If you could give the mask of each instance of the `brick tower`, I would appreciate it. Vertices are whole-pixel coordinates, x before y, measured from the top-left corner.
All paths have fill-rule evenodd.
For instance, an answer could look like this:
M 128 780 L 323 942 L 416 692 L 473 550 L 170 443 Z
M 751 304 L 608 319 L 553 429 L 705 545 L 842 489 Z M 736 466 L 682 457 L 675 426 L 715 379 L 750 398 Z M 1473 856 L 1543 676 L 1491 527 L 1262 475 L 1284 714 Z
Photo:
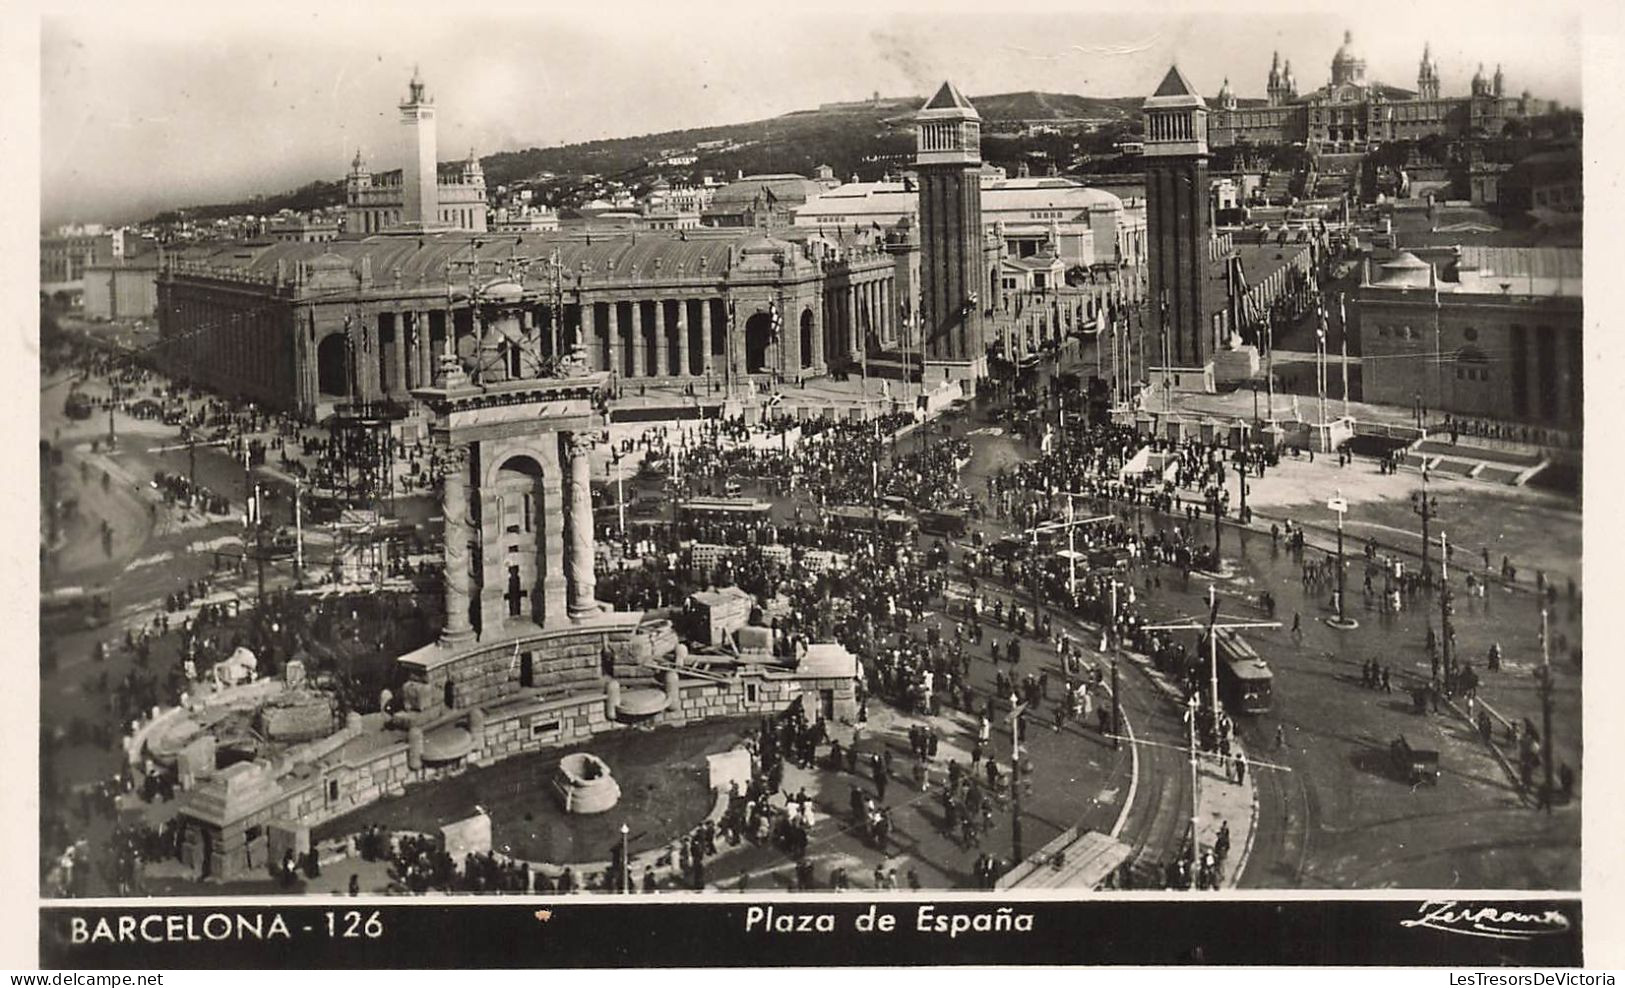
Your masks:
M 406 137 L 402 176 L 403 201 L 400 219 L 402 224 L 416 229 L 439 226 L 438 177 L 434 99 L 425 95 L 425 87 L 415 68 L 407 99 L 399 107 Z
M 950 82 L 945 82 L 917 115 L 917 151 L 915 161 L 919 182 L 922 302 L 926 379 L 931 384 L 947 379 L 973 382 L 986 375 L 986 350 L 984 340 L 984 232 L 981 209 L 980 116 L 971 104 Z
M 1176 66 L 1171 68 L 1153 95 L 1144 102 L 1147 227 L 1148 231 L 1152 317 L 1166 335 L 1166 366 L 1178 370 L 1201 369 L 1210 362 L 1214 349 L 1207 258 L 1209 236 L 1207 106 Z M 1162 341 L 1147 341 L 1158 355 L 1153 359 L 1162 361 Z

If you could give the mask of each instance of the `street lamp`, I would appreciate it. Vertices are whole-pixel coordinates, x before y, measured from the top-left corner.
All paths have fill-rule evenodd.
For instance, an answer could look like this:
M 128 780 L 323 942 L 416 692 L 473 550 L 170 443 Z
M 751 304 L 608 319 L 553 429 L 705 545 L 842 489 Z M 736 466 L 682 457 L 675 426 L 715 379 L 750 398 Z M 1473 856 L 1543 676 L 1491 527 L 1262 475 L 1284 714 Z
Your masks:
M 628 852 L 629 826 L 624 821 L 620 826 L 621 844 L 622 894 L 629 894 L 631 889 L 630 866 Z
M 1343 518 L 1349 506 L 1339 490 L 1327 506 L 1338 515 L 1337 534 L 1337 614 L 1335 618 L 1328 618 L 1327 624 L 1340 630 L 1347 630 L 1356 627 L 1358 623 L 1355 619 L 1349 618 L 1346 613 L 1345 561 L 1344 552 Z
M 1118 596 L 1119 582 L 1115 577 L 1112 581 L 1110 594 L 1111 612 L 1107 625 L 1109 642 L 1111 649 L 1112 697 L 1112 746 L 1115 751 L 1120 747 L 1121 721 L 1121 711 L 1119 697 L 1118 655 L 1120 648 L 1120 635 L 1118 629 Z
M 1250 451 L 1250 445 L 1244 437 L 1242 446 L 1237 457 L 1237 464 L 1239 475 L 1239 520 L 1241 525 L 1245 526 L 1250 523 L 1250 517 L 1247 506 L 1247 496 L 1249 488 L 1250 467 L 1253 461 Z M 1256 381 L 1254 391 L 1256 401 Z
M 1424 584 L 1431 584 L 1432 578 L 1429 557 L 1429 522 L 1437 513 L 1437 496 L 1430 497 L 1427 492 L 1428 471 L 1425 462 L 1422 468 L 1422 491 L 1412 493 L 1412 510 L 1421 518 L 1422 552 L 1421 571 Z
M 1549 644 L 1548 610 L 1543 602 L 1541 609 L 1541 637 L 1542 663 L 1537 673 L 1542 706 L 1543 722 L 1542 735 L 1544 762 L 1544 789 L 1541 801 L 1548 814 L 1552 813 L 1553 778 L 1552 697 L 1553 691 L 1552 668 L 1550 663 Z

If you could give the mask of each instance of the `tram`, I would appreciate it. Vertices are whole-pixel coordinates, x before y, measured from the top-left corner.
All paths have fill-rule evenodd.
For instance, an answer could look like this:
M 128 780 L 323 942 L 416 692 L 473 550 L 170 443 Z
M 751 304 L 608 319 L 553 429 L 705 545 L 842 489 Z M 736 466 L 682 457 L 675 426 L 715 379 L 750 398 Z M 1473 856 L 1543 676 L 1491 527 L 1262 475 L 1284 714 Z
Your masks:
M 1243 638 L 1235 632 L 1220 629 L 1218 633 L 1218 673 L 1221 696 L 1232 711 L 1252 715 L 1268 712 L 1272 708 L 1273 674 L 1269 666 Z

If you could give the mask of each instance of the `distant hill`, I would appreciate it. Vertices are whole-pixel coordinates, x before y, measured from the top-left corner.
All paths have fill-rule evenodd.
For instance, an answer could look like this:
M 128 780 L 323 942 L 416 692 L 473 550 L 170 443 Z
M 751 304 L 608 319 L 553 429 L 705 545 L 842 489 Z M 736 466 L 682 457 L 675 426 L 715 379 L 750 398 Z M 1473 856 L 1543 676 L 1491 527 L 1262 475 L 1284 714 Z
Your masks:
M 567 185 L 544 176 L 594 175 L 634 185 L 657 176 L 708 171 L 725 175 L 782 172 L 809 174 L 819 165 L 828 164 L 838 177 L 872 179 L 907 162 L 913 151 L 913 136 L 906 125 L 924 98 L 904 97 L 827 104 L 758 121 L 586 142 L 558 147 L 498 152 L 481 158 L 488 185 L 534 184 L 555 204 L 572 205 L 593 197 L 594 183 Z M 971 97 L 983 119 L 985 159 L 1010 168 L 1030 154 L 1064 163 L 1078 135 L 1039 135 L 1016 138 L 1018 124 L 1064 123 L 1079 120 L 1110 121 L 1101 132 L 1087 137 L 1105 149 L 1137 120 L 1142 97 L 1108 99 L 1058 93 L 1021 92 Z M 312 182 L 294 191 L 237 202 L 188 207 L 186 213 L 203 219 L 244 213 L 269 214 L 282 209 L 309 210 L 343 203 L 343 180 Z M 654 164 L 669 150 L 693 151 L 698 158 L 692 166 L 673 167 Z M 694 150 L 702 143 L 725 142 L 720 148 Z

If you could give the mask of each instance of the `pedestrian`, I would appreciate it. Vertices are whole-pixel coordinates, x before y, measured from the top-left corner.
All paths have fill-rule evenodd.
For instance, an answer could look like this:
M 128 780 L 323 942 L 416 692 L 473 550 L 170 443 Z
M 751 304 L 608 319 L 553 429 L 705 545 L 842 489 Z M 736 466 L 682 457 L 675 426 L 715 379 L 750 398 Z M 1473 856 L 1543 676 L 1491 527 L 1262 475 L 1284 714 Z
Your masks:
M 1247 767 L 1247 764 L 1244 753 L 1238 751 L 1235 757 L 1236 780 L 1237 784 L 1244 784 Z
M 1284 726 L 1278 723 L 1275 730 L 1274 745 L 1275 750 L 1281 750 L 1285 745 Z

